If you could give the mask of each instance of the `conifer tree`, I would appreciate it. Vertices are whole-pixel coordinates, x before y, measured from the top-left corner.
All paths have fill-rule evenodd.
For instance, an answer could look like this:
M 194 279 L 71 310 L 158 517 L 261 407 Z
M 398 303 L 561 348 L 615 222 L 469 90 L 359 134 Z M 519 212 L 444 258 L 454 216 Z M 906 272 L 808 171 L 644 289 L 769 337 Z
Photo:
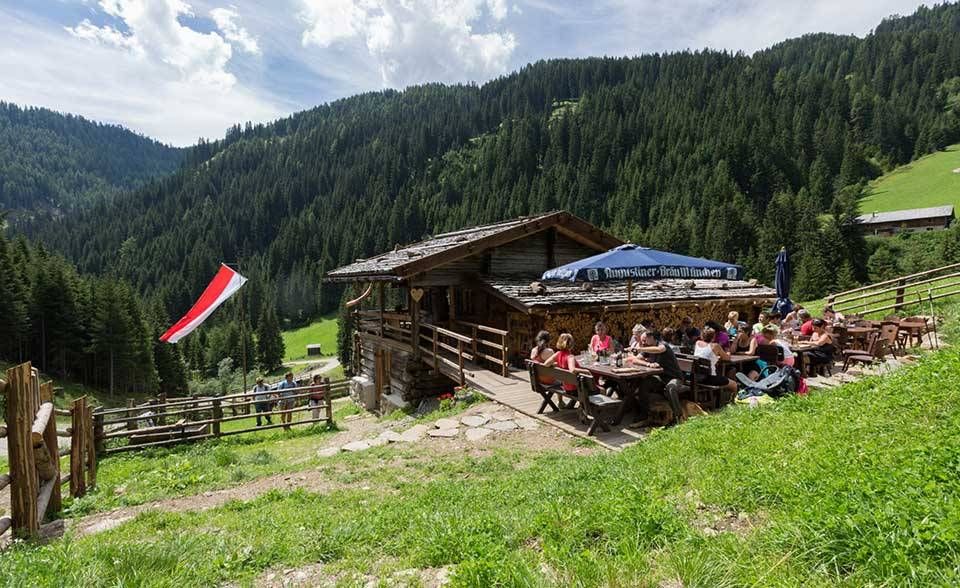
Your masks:
M 271 372 L 281 366 L 285 352 L 284 342 L 280 330 L 276 313 L 271 303 L 265 301 L 257 326 L 256 349 L 256 358 L 258 367 L 265 372 Z

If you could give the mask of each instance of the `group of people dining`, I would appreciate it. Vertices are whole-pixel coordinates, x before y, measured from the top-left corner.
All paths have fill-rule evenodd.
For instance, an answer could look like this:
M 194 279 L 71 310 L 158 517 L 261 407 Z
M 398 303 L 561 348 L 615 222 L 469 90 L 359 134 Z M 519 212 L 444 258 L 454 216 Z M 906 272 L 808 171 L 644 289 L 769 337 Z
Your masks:
M 832 362 L 835 349 L 830 327 L 843 318 L 829 308 L 824 310 L 822 318 L 813 318 L 807 310 L 799 306 L 784 317 L 775 312 L 761 312 L 756 323 L 750 324 L 741 320 L 738 311 L 730 311 L 723 325 L 708 320 L 698 328 L 688 316 L 678 326 L 659 329 L 651 320 L 642 321 L 633 327 L 631 337 L 625 345 L 610 335 L 607 325 L 601 321 L 596 323 L 586 350 L 592 358 L 621 352 L 624 365 L 658 367 L 664 371 L 657 379 L 676 416 L 680 413 L 678 396 L 687 389 L 686 380 L 677 361 L 677 355 L 682 354 L 704 359 L 710 364 L 709 373 L 698 375 L 697 382 L 725 389 L 732 397 L 738 392 L 738 384 L 733 372 L 724 372 L 721 365 L 734 354 L 757 356 L 761 345 L 775 345 L 781 349 L 779 365 L 795 366 L 796 357 L 790 343 L 800 339 L 807 341 L 806 363 L 813 368 Z M 554 342 L 549 331 L 539 331 L 528 359 L 549 366 L 555 366 L 576 373 L 591 374 L 578 361 L 577 346 L 571 333 L 561 333 Z M 768 365 L 758 357 L 746 374 L 755 381 Z M 618 393 L 599 378 L 595 381 L 599 391 L 608 394 Z M 573 392 L 574 386 L 567 384 L 563 388 Z M 553 382 L 541 381 L 546 386 Z

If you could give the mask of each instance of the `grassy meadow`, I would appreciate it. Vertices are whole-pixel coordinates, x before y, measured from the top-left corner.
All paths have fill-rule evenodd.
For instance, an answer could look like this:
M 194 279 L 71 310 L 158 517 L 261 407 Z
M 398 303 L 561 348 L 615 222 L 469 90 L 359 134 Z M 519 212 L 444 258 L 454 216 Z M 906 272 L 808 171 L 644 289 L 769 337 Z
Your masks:
M 229 483 L 230 471 L 246 471 L 250 476 L 277 471 L 291 460 L 304 459 L 293 467 L 318 471 L 339 484 L 328 492 L 271 490 L 250 501 L 236 501 L 202 512 L 147 512 L 112 530 L 42 546 L 18 545 L 0 555 L 0 584 L 112 586 L 251 585 L 265 570 L 320 562 L 339 586 L 363 586 L 368 575 L 381 578 L 399 570 L 451 566 L 454 586 L 661 586 L 775 586 L 958 585 L 960 572 L 960 386 L 946 384 L 960 380 L 960 351 L 948 348 L 896 373 L 752 409 L 737 406 L 653 434 L 647 441 L 620 452 L 578 456 L 561 450 L 539 455 L 498 451 L 446 455 L 443 459 L 417 453 L 417 446 L 388 446 L 318 461 L 295 456 L 297 443 L 309 443 L 311 437 L 284 439 L 287 445 L 207 445 L 105 460 L 101 468 L 102 486 L 89 500 L 88 510 L 101 510 L 113 502 L 195 492 Z M 190 488 L 177 488 L 186 461 L 194 477 L 209 476 Z M 945 309 L 954 332 L 958 313 L 955 306 Z M 125 493 L 116 499 L 116 485 L 126 484 Z
M 284 361 L 292 361 L 306 359 L 306 345 L 319 343 L 325 356 L 336 355 L 337 319 L 335 315 L 330 315 L 301 328 L 282 332 L 285 348 L 285 354 Z
M 870 184 L 867 197 L 861 201 L 860 210 L 864 214 L 914 208 L 921 208 L 952 204 L 956 207 L 960 207 L 960 175 L 952 171 L 960 167 L 960 145 L 951 145 L 944 151 L 928 155 L 885 174 Z

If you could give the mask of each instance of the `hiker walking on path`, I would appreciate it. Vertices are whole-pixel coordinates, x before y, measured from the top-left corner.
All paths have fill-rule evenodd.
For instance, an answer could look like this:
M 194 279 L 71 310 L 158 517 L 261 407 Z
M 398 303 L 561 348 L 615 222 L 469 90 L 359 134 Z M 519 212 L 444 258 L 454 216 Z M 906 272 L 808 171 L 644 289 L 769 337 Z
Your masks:
M 289 430 L 292 420 L 293 414 L 289 412 L 284 412 L 294 408 L 296 399 L 292 397 L 296 394 L 297 383 L 294 381 L 292 372 L 286 372 L 284 380 L 277 385 L 280 397 L 280 402 L 279 406 L 281 411 L 280 416 L 281 423 L 284 423 L 284 429 Z
M 270 390 L 268 386 L 264 383 L 263 377 L 258 377 L 253 389 L 254 395 L 254 403 L 256 415 L 256 426 L 261 426 L 261 414 L 268 425 L 272 425 L 271 413 Z

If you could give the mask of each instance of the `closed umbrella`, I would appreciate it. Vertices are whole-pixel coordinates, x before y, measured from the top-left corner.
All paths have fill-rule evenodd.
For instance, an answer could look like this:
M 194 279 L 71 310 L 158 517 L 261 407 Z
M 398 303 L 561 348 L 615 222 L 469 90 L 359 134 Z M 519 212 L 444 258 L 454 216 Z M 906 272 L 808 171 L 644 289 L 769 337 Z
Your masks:
M 784 316 L 792 310 L 793 304 L 789 297 L 790 287 L 790 263 L 788 254 L 784 246 L 777 255 L 775 262 L 776 267 L 775 274 L 775 284 L 777 299 L 772 309 Z

